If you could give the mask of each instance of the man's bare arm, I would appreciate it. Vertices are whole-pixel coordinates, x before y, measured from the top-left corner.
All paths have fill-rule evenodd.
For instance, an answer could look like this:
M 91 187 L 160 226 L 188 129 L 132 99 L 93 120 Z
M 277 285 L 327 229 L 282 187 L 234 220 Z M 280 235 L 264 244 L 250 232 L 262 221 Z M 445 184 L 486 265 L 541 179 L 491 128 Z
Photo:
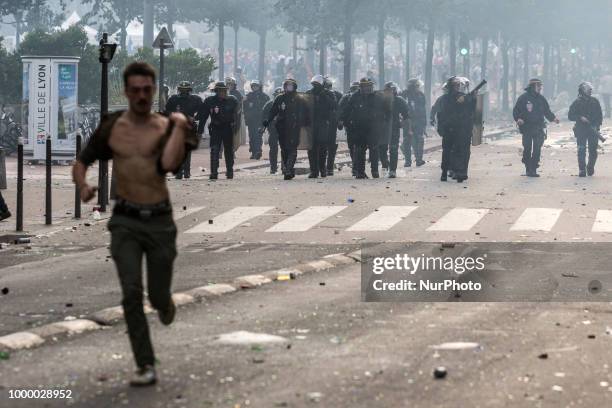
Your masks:
M 86 179 L 87 167 L 85 164 L 78 160 L 74 164 L 72 170 L 73 181 L 80 191 L 80 197 L 83 202 L 87 202 L 93 198 L 98 188 L 96 187 L 89 186 Z
M 186 117 L 181 113 L 174 113 L 169 117 L 174 123 L 175 125 L 161 155 L 161 166 L 163 171 L 170 172 L 177 170 L 184 158 L 185 154 L 185 143 L 186 133 L 189 129 L 189 124 Z

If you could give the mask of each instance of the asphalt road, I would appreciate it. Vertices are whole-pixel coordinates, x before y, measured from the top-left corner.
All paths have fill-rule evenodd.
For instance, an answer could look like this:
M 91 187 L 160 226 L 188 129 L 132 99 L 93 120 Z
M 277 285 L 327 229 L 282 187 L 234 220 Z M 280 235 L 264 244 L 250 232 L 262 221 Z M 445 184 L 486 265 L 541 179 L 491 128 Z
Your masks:
M 149 314 L 159 364 L 160 384 L 149 390 L 131 390 L 126 384 L 133 366 L 124 324 L 52 341 L 31 350 L 11 351 L 8 359 L 0 361 L 0 406 L 167 407 L 296 407 L 309 406 L 338 407 L 513 407 L 608 406 L 612 399 L 610 302 L 567 302 L 466 303 L 467 298 L 445 302 L 370 303 L 361 301 L 361 269 L 357 263 L 226 295 L 180 308 L 174 325 L 164 328 Z M 289 183 L 263 168 L 240 171 L 234 180 L 210 182 L 202 175 L 188 181 L 170 181 L 179 232 L 174 288 L 175 292 L 315 260 L 330 254 L 351 252 L 365 245 L 408 243 L 460 243 L 464 245 L 495 245 L 500 254 L 506 246 L 512 255 L 520 243 L 533 262 L 505 256 L 499 263 L 505 268 L 520 268 L 511 282 L 524 289 L 543 288 L 537 250 L 548 265 L 557 266 L 555 279 L 568 283 L 574 292 L 586 289 L 592 273 L 601 277 L 604 293 L 608 288 L 605 253 L 612 236 L 611 165 L 603 148 L 595 177 L 578 179 L 574 147 L 565 127 L 553 127 L 542 156 L 541 179 L 526 178 L 520 162 L 518 138 L 505 138 L 473 148 L 469 181 L 439 183 L 439 151 L 427 154 L 425 167 L 400 169 L 398 179 L 353 180 L 348 167 L 342 167 L 333 178 L 310 180 L 300 176 Z M 10 245 L 0 250 L 0 287 L 10 291 L 0 296 L 0 336 L 68 318 L 86 316 L 99 309 L 120 304 L 120 295 L 112 262 L 108 257 L 106 224 L 88 219 L 76 223 L 69 220 L 50 228 L 36 230 L 30 245 Z M 72 390 L 73 400 L 8 400 L 10 389 L 50 388 Z M 280 344 L 267 344 L 264 338 L 242 346 L 218 344 L 217 336 L 241 331 L 279 336 Z M 434 368 L 446 366 L 448 376 L 440 380 L 433 379 Z

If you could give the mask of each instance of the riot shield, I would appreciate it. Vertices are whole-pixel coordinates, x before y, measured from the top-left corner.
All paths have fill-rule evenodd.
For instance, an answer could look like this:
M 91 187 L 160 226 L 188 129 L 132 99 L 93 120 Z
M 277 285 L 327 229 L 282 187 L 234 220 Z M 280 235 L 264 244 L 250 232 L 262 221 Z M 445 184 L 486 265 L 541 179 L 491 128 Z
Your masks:
M 233 149 L 235 153 L 240 146 L 246 143 L 246 133 L 245 124 L 243 119 L 242 104 L 238 102 L 238 107 L 235 114 L 233 130 Z
M 305 93 L 298 93 L 296 98 L 299 103 L 294 109 L 296 109 L 293 115 L 299 123 L 299 143 L 297 149 L 300 150 L 310 150 L 312 147 L 314 142 L 313 125 L 313 121 L 317 119 L 314 116 L 314 100 L 313 95 Z
M 484 127 L 484 105 L 485 97 L 489 94 L 477 94 L 476 97 L 476 105 L 474 115 L 474 122 L 472 136 L 472 145 L 477 146 L 481 144 L 483 139 Z
M 372 127 L 374 134 L 368 138 L 369 143 L 372 143 L 376 145 L 386 145 L 390 144 L 392 133 L 394 108 L 394 96 L 383 91 L 375 91 L 376 99 L 375 109 L 377 110 L 375 117 L 375 122 Z

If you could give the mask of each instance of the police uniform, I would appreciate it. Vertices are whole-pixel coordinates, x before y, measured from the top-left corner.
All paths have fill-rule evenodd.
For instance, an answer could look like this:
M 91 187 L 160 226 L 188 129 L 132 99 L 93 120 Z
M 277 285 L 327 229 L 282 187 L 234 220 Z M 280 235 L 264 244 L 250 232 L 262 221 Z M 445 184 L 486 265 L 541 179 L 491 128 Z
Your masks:
M 379 150 L 380 158 L 383 168 L 387 168 L 389 171 L 389 177 L 394 179 L 397 170 L 398 154 L 401 124 L 404 120 L 408 119 L 410 115 L 409 110 L 409 105 L 405 99 L 397 95 L 392 96 L 391 116 L 389 123 L 390 128 L 388 132 L 389 140 L 385 140 L 383 144 L 382 141 Z
M 468 171 L 473 123 L 473 117 L 476 106 L 476 100 L 475 96 L 458 91 L 449 86 L 449 92 L 441 96 L 437 104 L 439 103 L 437 115 L 438 123 L 438 129 L 443 138 L 442 176 L 440 180 L 445 181 L 447 171 L 452 170 L 457 181 L 462 182 L 468 178 Z
M 427 124 L 426 103 L 425 95 L 418 90 L 407 90 L 402 93 L 402 97 L 407 101 L 410 111 L 410 128 L 404 125 L 404 135 L 402 145 L 402 150 L 405 160 L 405 167 L 411 166 L 411 156 L 414 154 L 416 165 L 420 166 L 424 164 L 423 158 L 424 142 L 424 137 Z
M 259 89 L 246 95 L 243 106 L 245 121 L 248 129 L 249 141 L 249 150 L 252 154 L 251 159 L 260 159 L 262 154 L 262 146 L 263 142 L 262 137 L 259 132 L 259 128 L 262 122 L 263 116 L 262 118 L 263 109 L 266 104 L 271 98 Z
M 294 91 L 290 92 L 285 92 L 277 96 L 274 100 L 271 109 L 263 123 L 263 127 L 268 127 L 276 120 L 275 126 L 278 133 L 279 142 L 281 150 L 282 169 L 283 169 L 285 180 L 289 180 L 295 177 L 295 172 L 294 168 L 297 157 L 297 150 L 300 140 L 300 130 L 306 126 L 310 126 L 310 122 L 309 111 L 305 101 Z M 294 89 L 297 89 L 297 83 L 291 82 L 296 85 Z
M 211 171 L 210 178 L 215 180 L 218 176 L 218 172 L 221 150 L 221 146 L 223 146 L 226 168 L 226 175 L 228 179 L 233 178 L 234 150 L 233 139 L 235 128 L 239 124 L 237 121 L 237 113 L 239 108 L 237 99 L 229 94 L 226 98 L 220 98 L 217 94 L 204 99 L 202 122 L 205 123 L 210 116 L 209 132 L 211 137 L 210 140 L 210 157 Z
M 573 130 L 575 135 L 578 149 L 577 153 L 578 157 L 579 172 L 579 176 L 583 177 L 587 175 L 592 176 L 594 173 L 594 169 L 597 157 L 597 150 L 599 133 L 598 130 L 602 124 L 603 120 L 603 114 L 601 106 L 597 99 L 581 91 L 578 97 L 569 108 L 568 119 L 575 122 Z M 588 165 L 586 159 L 587 145 L 588 147 Z M 589 121 L 586 123 L 582 121 L 582 116 Z
M 165 108 L 165 113 L 169 114 L 173 112 L 181 112 L 185 114 L 191 122 L 198 121 L 197 132 L 198 137 L 201 138 L 204 130 L 204 124 L 201 119 L 203 106 L 203 100 L 197 95 L 186 93 L 179 93 L 169 98 Z M 191 151 L 187 155 L 183 165 L 176 176 L 177 179 L 186 178 L 190 178 L 191 156 Z
M 366 152 L 368 149 L 370 154 L 371 172 L 373 178 L 379 178 L 378 166 L 379 158 L 378 152 L 379 138 L 391 115 L 390 106 L 384 102 L 384 98 L 380 94 L 373 92 L 367 92 L 361 89 L 352 95 L 351 95 L 342 113 L 342 121 L 353 130 L 351 131 L 355 145 L 356 178 L 367 178 L 365 173 L 366 157 Z
M 539 166 L 542 146 L 546 137 L 545 132 L 546 125 L 545 120 L 552 121 L 556 120 L 556 117 L 550 109 L 548 102 L 544 96 L 536 92 L 532 84 L 525 89 L 526 92 L 518 98 L 513 110 L 513 116 L 515 121 L 522 120 L 523 124 L 518 126 L 522 135 L 523 153 L 522 161 L 526 168 L 527 176 L 538 177 L 536 170 Z
M 278 130 L 276 128 L 276 118 L 270 122 L 267 129 L 269 134 L 268 142 L 269 148 L 269 154 L 270 170 L 271 174 L 276 174 L 278 167 L 278 160 L 279 138 Z M 274 105 L 274 100 L 270 100 L 264 105 L 262 117 L 264 118 L 268 118 L 272 109 L 273 103 Z M 281 160 L 281 167 L 284 175 L 283 164 Z M 278 92 L 274 94 L 277 96 L 282 92 Z
M 343 96 L 340 92 L 329 88 L 325 88 L 333 95 L 335 102 L 334 111 L 334 115 L 330 122 L 328 142 L 324 147 L 323 154 L 326 164 L 327 176 L 333 176 L 334 172 L 335 157 L 337 152 L 338 143 L 337 145 L 337 134 L 339 118 L 339 103 Z
M 323 177 L 327 177 L 325 150 L 330 141 L 329 139 L 330 133 L 329 129 L 335 116 L 336 105 L 334 95 L 323 87 L 321 83 L 305 93 L 312 96 L 312 118 L 311 122 L 313 138 L 312 148 L 308 150 L 308 156 L 310 168 L 310 173 L 309 178 Z

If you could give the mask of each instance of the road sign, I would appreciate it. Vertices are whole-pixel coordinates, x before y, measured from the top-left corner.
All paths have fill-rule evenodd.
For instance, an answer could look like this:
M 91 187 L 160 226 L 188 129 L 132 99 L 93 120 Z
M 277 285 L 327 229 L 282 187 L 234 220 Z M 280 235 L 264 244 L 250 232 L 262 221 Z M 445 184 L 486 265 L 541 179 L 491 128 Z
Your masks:
M 153 48 L 162 49 L 167 49 L 174 48 L 174 44 L 172 40 L 166 27 L 163 27 L 155 39 L 153 43 Z

